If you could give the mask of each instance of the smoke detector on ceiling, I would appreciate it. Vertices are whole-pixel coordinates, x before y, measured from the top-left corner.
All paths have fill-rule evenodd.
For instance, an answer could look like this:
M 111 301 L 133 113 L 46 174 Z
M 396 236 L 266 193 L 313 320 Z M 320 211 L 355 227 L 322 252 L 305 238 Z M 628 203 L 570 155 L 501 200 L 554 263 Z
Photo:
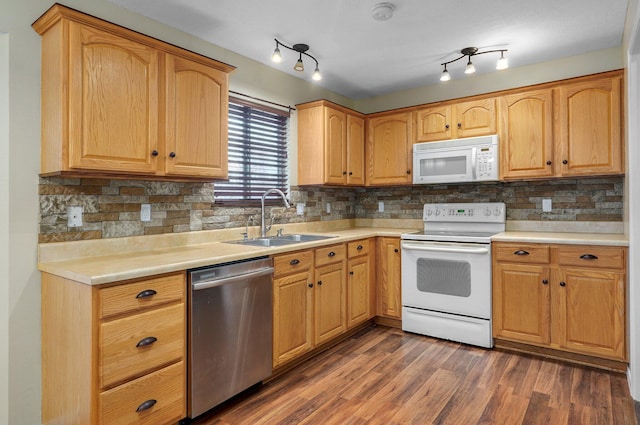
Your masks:
M 389 3 L 380 3 L 375 5 L 372 9 L 372 15 L 375 20 L 379 21 L 383 21 L 388 20 L 393 16 L 393 12 L 395 8 L 393 4 Z

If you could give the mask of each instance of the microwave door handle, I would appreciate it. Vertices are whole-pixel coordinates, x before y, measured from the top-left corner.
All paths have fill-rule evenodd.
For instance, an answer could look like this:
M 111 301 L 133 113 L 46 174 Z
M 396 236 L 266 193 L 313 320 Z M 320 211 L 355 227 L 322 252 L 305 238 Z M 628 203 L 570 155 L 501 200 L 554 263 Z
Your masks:
M 472 179 L 475 181 L 477 178 L 476 174 L 477 164 L 477 149 L 478 148 L 474 147 L 472 148 L 471 157 Z
M 403 242 L 402 247 L 404 249 L 423 251 L 439 252 L 458 253 L 483 254 L 488 254 L 490 249 L 483 247 L 463 248 L 445 247 L 422 244 L 412 244 L 407 242 Z

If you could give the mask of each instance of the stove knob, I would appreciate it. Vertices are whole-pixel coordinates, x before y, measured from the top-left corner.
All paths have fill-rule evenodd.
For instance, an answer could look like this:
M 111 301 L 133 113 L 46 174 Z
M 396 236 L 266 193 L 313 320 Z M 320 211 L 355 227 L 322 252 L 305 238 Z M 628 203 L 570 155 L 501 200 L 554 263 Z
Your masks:
M 488 208 L 487 207 L 484 211 L 484 215 L 486 216 L 490 216 L 491 214 L 491 210 Z
M 439 216 L 441 212 L 439 211 L 441 210 L 437 209 L 435 211 L 435 215 L 438 216 Z
M 496 216 L 499 216 L 501 213 L 501 209 L 499 208 L 495 208 L 494 212 L 492 213 Z
M 427 212 L 427 216 L 429 216 L 433 215 L 433 213 L 432 209 L 428 208 L 426 212 Z

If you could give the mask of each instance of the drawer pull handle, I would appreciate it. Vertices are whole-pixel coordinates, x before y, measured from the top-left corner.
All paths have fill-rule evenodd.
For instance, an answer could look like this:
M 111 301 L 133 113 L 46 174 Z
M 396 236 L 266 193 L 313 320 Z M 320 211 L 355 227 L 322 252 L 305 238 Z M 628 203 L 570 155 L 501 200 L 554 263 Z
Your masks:
M 139 341 L 136 345 L 137 348 L 143 347 L 151 345 L 157 341 L 157 338 L 152 336 L 144 338 L 143 339 Z
M 363 249 L 363 246 L 362 245 L 358 245 L 356 249 L 359 251 Z
M 336 254 L 336 253 L 332 251 L 328 253 L 329 258 L 330 257 L 334 257 Z
M 518 250 L 514 252 L 514 255 L 521 255 L 519 256 L 529 255 L 529 252 L 528 252 L 524 250 Z
M 158 401 L 154 399 L 150 399 L 140 404 L 136 410 L 136 412 L 141 412 L 149 409 L 153 407 L 157 402 Z
M 597 256 L 590 254 L 585 254 L 581 256 L 580 255 L 580 259 L 587 260 L 597 260 L 598 258 Z
M 137 300 L 138 299 L 150 297 L 157 294 L 156 290 L 148 289 L 143 291 L 142 291 L 136 295 Z
M 290 261 L 290 265 L 296 265 L 300 263 L 300 260 L 296 259 L 294 259 Z

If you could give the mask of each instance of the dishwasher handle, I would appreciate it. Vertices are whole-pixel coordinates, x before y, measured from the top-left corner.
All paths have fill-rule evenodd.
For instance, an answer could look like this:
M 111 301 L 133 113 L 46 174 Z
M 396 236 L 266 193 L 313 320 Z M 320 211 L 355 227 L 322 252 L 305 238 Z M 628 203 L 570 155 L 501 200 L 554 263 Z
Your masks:
M 271 274 L 273 273 L 274 269 L 273 267 L 266 267 L 247 273 L 232 276 L 218 279 L 200 282 L 196 283 L 192 285 L 192 290 L 201 290 L 209 288 L 215 287 L 240 281 L 250 278 Z
M 481 254 L 488 254 L 490 249 L 483 247 L 452 247 L 438 246 L 422 244 L 411 244 L 403 241 L 402 248 L 405 249 L 421 251 L 442 252 L 458 253 Z

